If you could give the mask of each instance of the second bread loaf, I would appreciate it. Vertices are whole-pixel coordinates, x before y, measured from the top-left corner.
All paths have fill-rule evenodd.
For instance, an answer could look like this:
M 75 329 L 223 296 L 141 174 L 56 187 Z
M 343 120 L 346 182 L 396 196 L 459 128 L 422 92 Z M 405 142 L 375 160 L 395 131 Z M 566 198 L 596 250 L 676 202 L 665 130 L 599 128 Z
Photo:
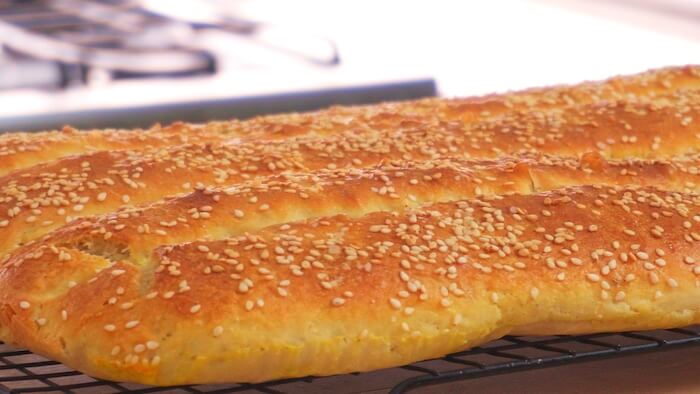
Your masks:
M 0 255 L 41 236 L 75 218 L 112 211 L 125 204 L 140 204 L 158 200 L 166 196 L 192 191 L 196 187 L 231 184 L 282 173 L 372 166 L 387 160 L 425 160 L 448 156 L 464 158 L 494 158 L 513 153 L 579 155 L 595 150 L 605 157 L 664 158 L 700 150 L 700 140 L 695 131 L 700 124 L 700 89 L 636 102 L 621 101 L 557 110 L 509 114 L 465 127 L 460 124 L 447 123 L 436 126 L 410 122 L 395 130 L 371 130 L 360 133 L 351 132 L 325 137 L 300 137 L 282 141 L 182 145 L 169 148 L 151 148 L 135 151 L 100 152 L 67 158 L 21 170 L 0 178 Z

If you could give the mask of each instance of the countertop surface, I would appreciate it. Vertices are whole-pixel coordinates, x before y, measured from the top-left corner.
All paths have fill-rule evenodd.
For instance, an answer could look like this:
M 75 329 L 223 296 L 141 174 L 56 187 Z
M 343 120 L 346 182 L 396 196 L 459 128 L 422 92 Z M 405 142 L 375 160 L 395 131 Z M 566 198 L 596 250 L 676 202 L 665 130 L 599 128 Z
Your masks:
M 700 347 L 637 355 L 601 361 L 596 361 L 578 364 L 490 377 L 415 390 L 414 393 L 468 393 L 491 394 L 523 394 L 527 393 L 550 394 L 568 393 L 575 394 L 613 393 L 620 394 L 681 394 L 700 393 L 700 374 L 697 367 L 700 356 Z

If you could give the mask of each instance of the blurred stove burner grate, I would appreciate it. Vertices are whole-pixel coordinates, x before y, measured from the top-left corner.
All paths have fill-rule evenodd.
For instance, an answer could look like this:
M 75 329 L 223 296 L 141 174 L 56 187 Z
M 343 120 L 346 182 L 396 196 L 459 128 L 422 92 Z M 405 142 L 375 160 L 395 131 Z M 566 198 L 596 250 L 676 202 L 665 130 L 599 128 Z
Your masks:
M 368 104 L 383 101 L 416 99 L 436 95 L 435 80 L 419 68 L 408 64 L 400 70 L 385 68 L 374 59 L 350 54 L 351 61 L 341 61 L 335 40 L 345 36 L 333 29 L 318 26 L 296 15 L 280 16 L 233 2 L 200 0 L 0 0 L 0 131 L 56 129 L 68 123 L 78 128 L 147 127 L 156 122 L 165 123 L 175 121 L 202 122 L 218 119 L 243 118 L 271 113 L 314 110 L 334 105 Z
M 216 69 L 216 56 L 206 50 L 196 48 L 192 39 L 193 31 L 186 24 L 175 23 L 167 18 L 150 13 L 127 1 L 18 0 L 0 0 L 0 41 L 5 51 L 0 57 L 0 89 L 19 88 L 64 88 L 74 84 L 86 84 L 92 73 L 114 79 L 145 77 L 179 77 L 214 73 Z

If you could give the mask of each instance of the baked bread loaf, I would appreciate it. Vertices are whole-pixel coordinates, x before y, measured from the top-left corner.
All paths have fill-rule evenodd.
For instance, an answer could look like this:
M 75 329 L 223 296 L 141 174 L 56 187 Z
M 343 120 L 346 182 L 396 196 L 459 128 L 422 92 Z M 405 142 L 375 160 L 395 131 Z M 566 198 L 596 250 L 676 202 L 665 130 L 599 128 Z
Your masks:
M 511 194 L 432 204 L 405 211 L 376 212 L 358 218 L 338 215 L 279 225 L 227 239 L 158 247 L 148 261 L 113 260 L 68 246 L 47 246 L 17 264 L 6 264 L 0 276 L 0 315 L 3 338 L 64 362 L 94 376 L 162 385 L 230 381 L 257 381 L 294 376 L 330 374 L 381 368 L 446 354 L 507 334 L 545 335 L 682 326 L 699 322 L 700 287 L 697 280 L 700 201 L 697 194 L 618 186 L 582 186 L 529 195 Z
M 13 171 L 73 155 L 91 152 L 130 149 L 135 150 L 152 147 L 165 147 L 187 143 L 202 143 L 232 138 L 223 133 L 213 124 L 209 127 L 178 123 L 167 127 L 162 127 L 158 125 L 146 130 L 137 129 L 133 130 L 102 130 L 82 131 L 66 126 L 61 131 L 30 133 L 25 132 L 7 133 L 0 134 L 0 176 L 5 175 Z
M 396 162 L 363 169 L 322 170 L 316 172 L 278 175 L 223 188 L 201 188 L 192 193 L 139 207 L 129 207 L 109 214 L 76 220 L 43 238 L 39 248 L 67 246 L 116 261 L 125 260 L 137 265 L 148 264 L 153 250 L 162 245 L 177 244 L 199 239 L 222 239 L 260 230 L 264 227 L 317 217 L 341 214 L 357 217 L 376 211 L 394 211 L 418 207 L 427 203 L 456 200 L 478 196 L 490 196 L 516 193 L 531 194 L 579 184 L 656 186 L 669 190 L 687 192 L 700 192 L 700 156 L 680 158 L 672 161 L 607 160 L 592 152 L 579 159 L 541 156 L 512 157 L 495 160 L 472 161 L 448 158 L 421 162 Z M 31 259 L 38 249 L 29 247 L 19 251 L 13 262 L 17 264 L 26 258 Z
M 456 100 L 432 100 L 332 110 L 199 126 L 179 125 L 180 133 L 155 129 L 146 133 L 167 133 L 173 140 L 136 143 L 137 133 L 125 131 L 114 141 L 94 133 L 81 135 L 87 149 L 46 132 L 42 155 L 20 154 L 0 178 L 0 281 L 0 340 L 20 345 L 98 377 L 162 385 L 248 381 L 360 371 L 399 365 L 474 346 L 505 334 L 557 334 L 670 327 L 700 322 L 699 220 L 700 76 L 697 67 L 684 67 L 583 85 Z M 18 135 L 16 154 L 42 140 Z
M 103 151 L 69 157 L 17 171 L 0 178 L 0 258 L 17 246 L 37 238 L 77 217 L 110 212 L 125 204 L 143 204 L 210 185 L 229 185 L 256 178 L 283 173 L 370 166 L 389 160 L 425 160 L 448 156 L 467 158 L 495 158 L 510 154 L 554 154 L 576 156 L 592 151 L 607 157 L 667 158 L 700 151 L 700 139 L 697 132 L 700 124 L 700 90 L 685 90 L 651 99 L 607 102 L 560 109 L 506 113 L 501 116 L 468 125 L 452 122 L 434 124 L 412 122 L 390 129 L 355 131 L 328 136 L 302 136 L 283 140 L 179 145 L 172 147 L 149 147 L 139 150 Z
M 390 130 L 410 122 L 435 124 L 440 122 L 453 121 L 465 124 L 486 119 L 498 114 L 525 110 L 539 110 L 594 103 L 604 100 L 625 100 L 652 97 L 687 89 L 696 89 L 700 87 L 700 67 L 688 66 L 654 70 L 636 75 L 617 77 L 604 81 L 567 86 L 533 89 L 502 95 L 447 100 L 443 99 L 432 99 L 358 107 L 338 107 L 309 114 L 289 114 L 260 117 L 246 121 L 212 122 L 202 125 L 177 123 L 166 127 L 155 126 L 147 130 L 119 130 L 79 132 L 69 126 L 60 131 L 37 133 L 14 133 L 0 134 L 0 175 L 33 165 L 67 156 L 105 150 L 128 149 L 135 150 L 147 147 L 160 147 L 187 142 L 192 143 L 214 141 L 225 139 L 280 139 L 298 135 L 329 135 L 350 131 L 375 130 Z

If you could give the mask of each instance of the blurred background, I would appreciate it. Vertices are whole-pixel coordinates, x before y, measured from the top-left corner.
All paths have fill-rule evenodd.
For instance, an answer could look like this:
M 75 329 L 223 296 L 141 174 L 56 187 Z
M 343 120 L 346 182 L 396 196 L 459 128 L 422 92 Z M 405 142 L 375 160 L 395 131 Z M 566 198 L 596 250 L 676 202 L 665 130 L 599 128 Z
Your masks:
M 466 96 L 560 83 L 572 83 L 669 65 L 700 64 L 700 0 L 515 0 L 461 1 L 355 0 L 351 1 L 285 0 L 0 0 L 0 131 L 53 129 L 69 124 L 84 128 L 149 126 L 155 122 L 192 121 L 251 117 L 260 114 L 317 109 L 334 104 L 355 104 L 433 96 Z

